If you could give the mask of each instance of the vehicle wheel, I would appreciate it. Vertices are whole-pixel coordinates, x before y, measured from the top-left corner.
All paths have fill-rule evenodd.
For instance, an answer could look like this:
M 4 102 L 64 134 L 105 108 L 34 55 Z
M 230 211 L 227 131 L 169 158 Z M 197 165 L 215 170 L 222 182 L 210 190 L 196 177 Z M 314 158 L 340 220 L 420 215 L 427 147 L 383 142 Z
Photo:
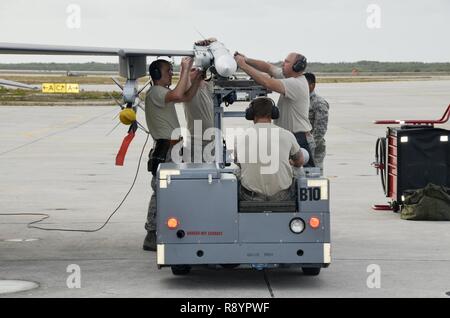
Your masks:
M 233 269 L 238 267 L 239 266 L 241 265 L 239 264 L 221 264 L 222 267 L 226 269 Z
M 393 201 L 391 204 L 392 211 L 395 213 L 398 213 L 400 210 L 400 205 L 397 201 Z
M 175 266 L 171 266 L 171 268 L 173 275 L 179 276 L 182 275 L 186 275 L 190 273 L 191 267 L 187 265 L 173 265 Z
M 320 274 L 321 269 L 320 267 L 314 268 L 312 268 L 302 267 L 303 274 L 309 276 L 316 276 Z

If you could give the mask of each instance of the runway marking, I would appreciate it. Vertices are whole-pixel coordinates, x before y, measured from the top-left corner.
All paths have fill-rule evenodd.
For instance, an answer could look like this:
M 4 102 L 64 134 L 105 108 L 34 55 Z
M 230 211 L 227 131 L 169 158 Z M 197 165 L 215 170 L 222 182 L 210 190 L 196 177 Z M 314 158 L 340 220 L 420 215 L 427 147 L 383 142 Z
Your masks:
M 409 259 L 403 258 L 405 259 L 395 258 L 390 259 L 380 258 L 366 258 L 362 259 L 354 258 L 333 258 L 333 261 L 382 261 L 403 262 L 450 262 L 450 259 Z
M 128 257 L 126 258 L 102 258 L 98 259 L 86 258 L 73 258 L 51 259 L 25 259 L 13 260 L 11 259 L 1 260 L 1 263 L 11 263 L 15 262 L 19 263 L 40 262 L 66 262 L 64 263 L 71 262 L 84 262 L 84 261 L 88 262 L 97 261 L 101 262 L 120 261 L 126 262 L 129 261 L 148 264 L 148 258 L 146 257 L 141 259 L 135 258 L 137 259 L 131 259 Z M 156 259 L 155 262 L 156 264 Z M 156 265 L 155 268 L 156 270 Z
M 18 239 L 5 239 L 0 241 L 5 242 L 33 242 L 41 240 L 37 238 L 33 238 L 25 239 L 20 238 Z
M 43 259 L 32 258 L 28 259 L 4 259 L 0 261 L 2 263 L 11 263 L 15 262 L 19 263 L 40 262 L 80 262 L 87 261 L 85 262 L 99 261 L 103 261 L 107 262 L 112 261 L 117 261 L 145 263 L 148 261 L 148 257 L 146 256 L 142 258 L 119 257 L 115 258 L 114 257 L 94 258 L 85 257 L 81 258 L 80 257 L 66 258 L 59 258 L 51 259 L 47 258 Z M 385 261 L 408 262 L 450 262 L 450 259 L 444 260 L 428 260 L 406 259 L 394 259 L 390 260 L 382 259 L 355 259 L 350 261 L 366 262 L 377 261 Z M 337 261 L 334 257 L 331 261 L 335 262 Z
M 40 135 L 48 132 L 53 130 L 62 128 L 68 125 L 76 123 L 82 119 L 83 117 L 78 115 L 78 116 L 71 117 L 65 120 L 64 122 L 55 124 L 48 127 L 30 131 L 24 132 L 21 134 L 28 138 L 32 138 L 36 136 L 36 135 Z
M 39 284 L 35 282 L 18 280 L 0 280 L 0 295 L 3 294 L 8 294 L 26 291 L 40 287 L 39 286 Z
M 101 117 L 116 110 L 115 108 L 114 110 L 110 110 L 97 116 L 91 118 L 72 127 L 69 127 L 59 131 L 54 132 L 42 137 L 38 138 L 34 140 L 21 145 L 0 153 L 0 156 L 13 152 L 20 149 L 38 142 L 47 138 L 49 138 L 66 132 L 72 130 L 76 129 L 84 125 Z

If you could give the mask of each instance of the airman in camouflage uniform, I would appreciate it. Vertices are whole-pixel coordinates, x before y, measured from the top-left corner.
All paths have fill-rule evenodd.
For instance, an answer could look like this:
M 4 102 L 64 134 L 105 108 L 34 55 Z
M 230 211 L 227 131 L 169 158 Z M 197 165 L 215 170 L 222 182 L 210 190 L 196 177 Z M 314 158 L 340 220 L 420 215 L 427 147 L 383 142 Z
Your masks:
M 312 126 L 312 132 L 316 145 L 314 156 L 315 163 L 317 167 L 320 167 L 322 173 L 323 171 L 323 163 L 326 153 L 326 143 L 324 137 L 326 133 L 328 124 L 329 110 L 329 105 L 327 101 L 323 98 L 315 93 L 315 87 L 316 81 L 314 73 L 304 73 L 309 85 L 310 95 L 310 100 L 309 119 Z

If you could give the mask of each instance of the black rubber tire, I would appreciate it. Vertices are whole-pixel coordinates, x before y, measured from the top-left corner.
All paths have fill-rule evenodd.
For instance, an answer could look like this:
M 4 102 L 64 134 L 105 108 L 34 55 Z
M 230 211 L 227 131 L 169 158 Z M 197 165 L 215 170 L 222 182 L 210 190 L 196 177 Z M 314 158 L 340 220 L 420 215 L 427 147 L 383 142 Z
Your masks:
M 396 201 L 392 201 L 391 206 L 392 210 L 394 213 L 398 213 L 400 210 L 400 204 Z
M 307 276 L 316 276 L 320 274 L 321 269 L 320 267 L 316 267 L 312 268 L 302 267 L 303 274 Z
M 171 268 L 173 275 L 178 276 L 186 275 L 190 273 L 191 267 L 187 265 L 173 265 L 175 266 L 171 266 Z

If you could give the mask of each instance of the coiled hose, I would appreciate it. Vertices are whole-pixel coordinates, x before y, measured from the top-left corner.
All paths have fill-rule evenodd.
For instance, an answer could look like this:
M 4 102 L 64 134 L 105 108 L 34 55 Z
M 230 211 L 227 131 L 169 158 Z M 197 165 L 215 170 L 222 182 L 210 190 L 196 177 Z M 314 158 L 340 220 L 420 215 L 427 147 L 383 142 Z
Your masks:
M 381 171 L 380 175 L 381 177 L 381 182 L 383 189 L 384 192 L 387 196 L 386 177 L 386 171 L 387 167 L 386 162 L 386 139 L 385 137 L 381 137 L 377 139 L 375 148 L 375 152 L 376 162 L 378 164 L 377 171 L 377 175 L 380 169 Z

